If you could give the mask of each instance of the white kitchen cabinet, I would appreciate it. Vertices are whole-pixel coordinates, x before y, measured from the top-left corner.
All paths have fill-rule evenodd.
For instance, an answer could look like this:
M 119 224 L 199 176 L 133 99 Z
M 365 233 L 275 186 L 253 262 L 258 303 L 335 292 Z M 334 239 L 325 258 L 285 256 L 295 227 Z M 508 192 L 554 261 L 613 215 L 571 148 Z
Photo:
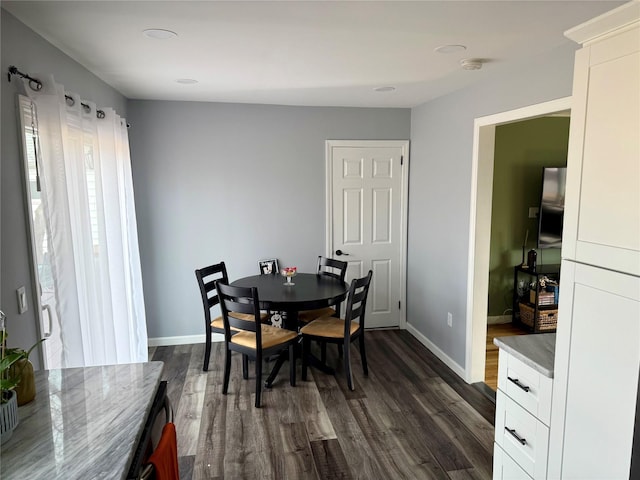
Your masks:
M 531 477 L 507 454 L 500 447 L 496 445 L 494 449 L 493 468 L 493 480 L 531 480 Z
M 568 37 L 584 46 L 576 54 L 570 131 L 562 257 L 562 291 L 559 302 L 548 460 L 548 479 L 629 479 L 635 425 L 640 363 L 640 1 L 628 3 L 567 32 Z
M 549 430 L 552 390 L 552 380 L 518 358 L 515 354 L 526 355 L 519 352 L 510 353 L 501 347 L 499 354 L 498 388 L 496 400 L 494 459 L 493 480 L 507 478 L 546 479 L 548 451 Z
M 638 22 L 640 3 L 633 2 L 566 32 L 568 37 L 585 46 L 576 53 L 573 90 L 562 254 L 563 258 L 640 276 L 640 28 Z
M 498 388 L 529 412 L 533 416 L 539 418 L 547 427 L 550 422 L 550 418 L 552 390 L 552 379 L 540 373 L 504 350 L 500 350 L 499 354 L 498 377 Z
M 562 265 L 563 279 L 563 293 L 560 299 L 560 314 L 557 333 L 550 437 L 549 478 L 580 479 L 628 479 L 629 475 L 640 364 L 640 278 L 565 260 Z

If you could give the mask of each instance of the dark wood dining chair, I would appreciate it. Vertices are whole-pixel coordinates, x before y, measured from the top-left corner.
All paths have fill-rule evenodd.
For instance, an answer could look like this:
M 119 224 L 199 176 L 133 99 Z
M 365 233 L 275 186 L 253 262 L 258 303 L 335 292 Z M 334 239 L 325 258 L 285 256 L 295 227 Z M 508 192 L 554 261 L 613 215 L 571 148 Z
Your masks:
M 281 353 L 288 349 L 290 368 L 290 384 L 295 387 L 295 345 L 298 339 L 298 333 L 293 331 L 266 325 L 260 323 L 260 311 L 258 291 L 256 287 L 236 287 L 217 281 L 216 286 L 218 293 L 224 326 L 225 344 L 225 366 L 224 373 L 223 394 L 227 394 L 230 375 L 231 361 L 231 352 L 236 351 L 255 361 L 255 396 L 255 407 L 261 407 L 262 371 L 263 358 L 270 355 Z M 249 321 L 241 316 L 250 316 L 254 319 Z M 237 329 L 236 333 L 232 335 L 232 329 Z
M 318 261 L 317 274 L 337 279 L 344 282 L 348 265 L 347 262 L 321 256 L 319 256 Z M 328 317 L 340 317 L 340 303 L 334 307 L 327 307 L 319 309 L 298 312 L 298 321 L 303 324 L 305 324 L 317 319 Z
M 333 343 L 343 346 L 344 354 L 344 363 L 348 386 L 350 390 L 354 390 L 350 358 L 350 344 L 358 338 L 361 359 L 364 374 L 368 375 L 365 347 L 365 314 L 367 297 L 373 272 L 370 269 L 367 276 L 352 281 L 349 289 L 347 303 L 345 311 L 345 319 L 334 317 L 326 317 L 312 321 L 301 329 L 303 349 L 302 358 L 302 379 L 306 381 L 307 375 L 308 362 L 311 340 L 322 344 Z
M 211 334 L 214 333 L 224 334 L 224 328 L 222 316 L 217 316 L 212 318 L 211 310 L 219 304 L 219 300 L 215 285 L 215 280 L 220 280 L 224 283 L 228 283 L 228 277 L 226 267 L 224 261 L 220 263 L 208 266 L 201 269 L 196 269 L 195 272 L 201 295 L 204 310 L 205 332 L 205 353 L 203 367 L 203 371 L 208 371 L 211 349 Z M 247 377 L 247 359 L 243 358 L 243 368 L 246 379 Z M 268 317 L 266 313 L 261 318 L 262 322 L 266 321 Z

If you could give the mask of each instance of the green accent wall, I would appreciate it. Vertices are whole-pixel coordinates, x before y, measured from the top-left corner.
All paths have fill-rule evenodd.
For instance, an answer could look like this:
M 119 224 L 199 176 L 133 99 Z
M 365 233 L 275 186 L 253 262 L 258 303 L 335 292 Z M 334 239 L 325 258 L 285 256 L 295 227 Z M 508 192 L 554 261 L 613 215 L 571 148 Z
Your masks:
M 536 248 L 538 220 L 528 218 L 529 207 L 539 207 L 542 183 L 542 167 L 566 167 L 569 130 L 569 117 L 544 117 L 496 127 L 492 208 L 489 279 L 488 316 L 496 316 L 511 313 L 513 290 L 513 267 L 522 262 L 522 247 L 527 229 L 529 232 L 525 252 Z M 560 249 L 538 249 L 537 264 L 551 264 L 560 263 Z

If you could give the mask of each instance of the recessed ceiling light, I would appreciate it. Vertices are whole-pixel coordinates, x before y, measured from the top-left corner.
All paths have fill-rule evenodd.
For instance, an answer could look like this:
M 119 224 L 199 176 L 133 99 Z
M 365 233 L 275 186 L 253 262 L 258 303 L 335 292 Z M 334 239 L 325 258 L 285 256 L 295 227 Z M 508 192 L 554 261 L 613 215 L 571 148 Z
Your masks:
M 438 47 L 434 49 L 434 52 L 444 54 L 449 54 L 461 52 L 466 50 L 466 46 L 458 44 L 450 44 L 448 45 L 443 45 Z
M 374 88 L 374 91 L 379 92 L 390 92 L 395 90 L 397 88 L 393 86 L 382 86 Z
M 177 33 L 169 30 L 163 29 L 147 29 L 143 31 L 144 35 L 150 38 L 159 39 L 167 39 L 172 38 L 177 36 Z
M 176 82 L 181 84 L 188 85 L 197 84 L 198 82 L 197 80 L 193 79 L 184 78 L 182 79 L 177 79 Z

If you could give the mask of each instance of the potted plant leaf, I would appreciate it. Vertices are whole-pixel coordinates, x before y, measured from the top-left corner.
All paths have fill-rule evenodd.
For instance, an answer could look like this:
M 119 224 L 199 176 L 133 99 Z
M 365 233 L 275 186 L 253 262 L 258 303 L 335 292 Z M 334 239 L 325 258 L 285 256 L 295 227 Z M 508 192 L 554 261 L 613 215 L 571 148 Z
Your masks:
M 7 336 L 5 324 L 6 315 L 0 310 L 0 444 L 6 442 L 11 436 L 18 423 L 17 406 L 33 400 L 35 393 L 35 384 L 32 366 L 28 359 L 31 352 L 42 340 L 33 345 L 28 351 L 18 348 L 6 348 L 6 340 Z

